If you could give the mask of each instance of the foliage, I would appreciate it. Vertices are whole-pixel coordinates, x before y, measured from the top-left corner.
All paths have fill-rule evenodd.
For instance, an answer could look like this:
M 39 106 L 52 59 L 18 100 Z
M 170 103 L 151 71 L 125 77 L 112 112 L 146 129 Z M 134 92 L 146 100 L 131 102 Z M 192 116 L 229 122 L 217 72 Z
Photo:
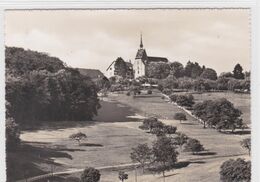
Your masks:
M 178 88 L 178 82 L 176 78 L 174 76 L 170 75 L 166 78 L 164 80 L 163 78 L 160 82 L 159 80 L 159 85 L 164 89 L 171 89 L 171 90 L 175 88 Z
M 6 146 L 8 151 L 14 150 L 20 143 L 20 139 L 19 137 L 20 135 L 20 131 L 18 125 L 14 122 L 13 118 L 7 118 L 6 121 Z
M 173 139 L 175 145 L 177 145 L 181 148 L 179 149 L 182 149 L 182 146 L 187 143 L 188 139 L 188 136 L 183 133 L 179 132 L 175 133 L 178 135 Z
M 179 122 L 187 120 L 186 115 L 183 113 L 175 113 L 174 115 L 174 119 L 181 121 Z
M 242 119 L 240 118 L 241 114 L 242 114 L 240 110 L 236 109 L 231 102 L 224 98 L 220 98 L 222 99 L 217 99 L 213 101 L 211 100 L 206 100 L 200 103 L 195 104 L 193 108 L 193 114 L 198 117 L 204 121 L 204 128 L 206 123 L 210 126 L 215 126 L 218 130 L 227 129 L 232 129 L 232 133 L 237 127 L 240 128 L 242 127 Z
M 215 80 L 217 79 L 217 74 L 215 70 L 210 68 L 206 68 L 201 74 L 200 77 L 204 79 Z
M 148 117 L 150 118 L 145 118 L 143 121 L 142 125 L 138 127 L 141 129 L 145 130 L 149 130 L 149 132 L 153 132 L 151 131 L 156 128 L 160 128 L 164 126 L 164 124 L 155 117 Z
M 148 95 L 152 94 L 152 90 L 150 89 L 148 89 L 147 92 L 147 94 L 150 94 Z
M 190 138 L 189 140 L 188 138 L 187 144 L 186 142 L 185 148 L 184 150 L 188 152 L 192 152 L 194 154 L 198 152 L 203 151 L 204 149 L 203 145 L 196 139 Z
M 167 169 L 167 167 L 174 165 L 177 161 L 178 152 L 176 151 L 176 147 L 172 139 L 168 137 L 163 136 L 163 137 L 156 138 L 158 139 L 153 143 L 153 149 L 154 161 L 158 163 L 161 167 L 161 171 L 159 172 L 162 172 L 164 177 L 165 177 L 165 172 Z
M 89 167 L 85 168 L 85 169 L 81 175 L 81 182 L 98 182 L 100 179 L 101 174 L 100 174 L 99 170 L 96 169 L 91 167 Z
M 163 79 L 167 77 L 170 73 L 170 69 L 171 69 L 168 63 L 156 62 L 152 62 L 147 65 L 146 70 L 147 77 L 152 78 Z
M 127 179 L 128 179 L 128 174 L 123 171 L 119 171 L 118 177 L 122 182 Z
M 8 103 L 7 110 L 7 114 L 13 117 L 18 124 L 30 123 L 48 120 L 91 120 L 97 113 L 98 108 L 100 107 L 95 84 L 87 77 L 80 74 L 78 70 L 70 68 L 64 66 L 63 62 L 56 58 L 51 57 L 45 54 L 32 51 L 26 51 L 20 48 L 12 48 L 6 47 L 6 67 L 7 71 L 6 82 L 6 99 Z
M 242 66 L 240 64 L 236 64 L 234 68 L 233 73 L 235 79 L 244 79 L 245 75 L 244 75 Z
M 179 78 L 184 76 L 184 68 L 182 64 L 178 62 L 175 61 L 175 62 L 170 63 L 171 73 L 175 78 Z
M 80 146 L 80 141 L 87 138 L 86 134 L 85 134 L 81 132 L 77 132 L 79 133 L 71 134 L 69 137 L 69 138 L 77 141 Z
M 196 78 L 200 76 L 203 71 L 203 69 L 196 61 L 195 63 L 188 61 L 185 67 L 185 76 L 193 78 Z
M 184 95 L 178 95 L 176 102 L 178 105 L 188 107 L 192 107 L 194 103 L 194 96 L 193 98 L 192 94 L 188 94 Z
M 152 151 L 148 146 L 147 144 L 140 144 L 137 147 L 133 148 L 132 149 L 132 153 L 131 151 L 130 157 L 133 162 L 137 162 L 140 163 L 143 170 L 144 172 L 144 168 L 146 164 L 146 163 L 151 162 L 152 158 Z
M 235 160 L 234 159 L 230 159 L 226 161 L 221 165 L 220 170 L 220 180 L 223 182 L 239 182 L 237 181 L 250 182 L 251 180 L 251 161 L 246 161 L 243 159 L 239 158 Z
M 162 136 L 175 134 L 175 133 L 177 129 L 177 127 L 169 125 L 161 124 L 157 123 L 159 124 L 151 130 L 151 133 L 156 135 L 158 137 Z
M 241 146 L 246 149 L 248 150 L 250 156 L 251 150 L 251 138 L 246 138 L 241 141 Z

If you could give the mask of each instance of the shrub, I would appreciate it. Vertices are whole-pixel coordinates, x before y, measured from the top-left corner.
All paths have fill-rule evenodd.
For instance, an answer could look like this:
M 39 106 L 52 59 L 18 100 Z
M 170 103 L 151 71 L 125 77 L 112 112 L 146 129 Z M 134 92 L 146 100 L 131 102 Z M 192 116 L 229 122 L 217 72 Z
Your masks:
M 148 91 L 147 89 L 147 94 L 152 94 L 152 90 L 150 88 Z
M 83 172 L 81 175 L 81 182 L 98 182 L 100 179 L 101 174 L 100 174 L 99 170 L 96 169 L 92 167 L 87 167 Z
M 186 115 L 183 113 L 175 113 L 174 118 L 175 119 L 181 121 L 179 122 L 187 120 Z
M 173 90 L 166 88 L 164 89 L 163 89 L 162 93 L 167 94 L 165 95 L 169 95 L 173 92 L 171 91 Z
M 191 138 L 189 140 L 188 138 L 187 144 L 185 146 L 185 151 L 190 152 L 192 152 L 193 154 L 197 154 L 196 153 L 204 150 L 204 149 L 203 145 L 199 142 L 199 140 Z
M 251 150 L 251 138 L 245 138 L 247 139 L 243 139 L 241 142 L 241 146 L 246 149 L 248 150 L 250 156 Z
M 243 159 L 239 158 L 235 160 L 234 159 L 230 159 L 226 161 L 221 165 L 220 170 L 220 180 L 223 182 L 237 182 L 241 181 L 246 182 L 250 182 L 251 180 L 251 161 L 246 161 Z
M 127 175 L 124 171 L 120 171 L 118 175 L 118 177 L 122 182 L 127 179 L 128 179 L 128 173 Z
M 178 95 L 174 94 L 172 94 L 169 96 L 172 102 L 176 102 L 178 97 Z
M 129 90 L 126 94 L 128 96 L 132 95 L 131 94 Z
M 78 132 L 79 133 L 71 134 L 69 137 L 69 138 L 77 141 L 80 146 L 81 139 L 82 140 L 87 138 L 87 137 L 84 133 Z
M 178 105 L 186 107 L 192 107 L 194 103 L 194 99 L 192 95 L 190 94 L 186 95 L 178 95 L 177 99 L 176 101 Z

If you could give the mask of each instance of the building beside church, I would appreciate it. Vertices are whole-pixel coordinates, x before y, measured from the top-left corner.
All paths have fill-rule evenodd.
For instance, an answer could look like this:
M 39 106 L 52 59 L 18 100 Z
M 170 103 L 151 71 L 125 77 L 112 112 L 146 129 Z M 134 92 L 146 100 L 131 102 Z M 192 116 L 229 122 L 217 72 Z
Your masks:
M 141 34 L 140 45 L 140 46 L 137 52 L 133 66 L 134 72 L 134 78 L 137 78 L 142 76 L 146 76 L 147 65 L 152 62 L 158 63 L 160 62 L 167 63 L 168 61 L 168 59 L 164 57 L 156 57 L 148 56 L 145 49 L 144 48 L 142 39 L 142 35 Z
M 141 34 L 140 41 L 140 46 L 135 57 L 134 62 L 132 65 L 131 61 L 127 62 L 125 61 L 120 57 L 119 57 L 114 61 L 113 61 L 107 69 L 106 72 L 106 76 L 109 78 L 115 76 L 120 76 L 124 78 L 136 78 L 147 75 L 147 67 L 149 63 L 168 63 L 168 59 L 164 57 L 158 57 L 148 56 L 145 49 L 144 48 L 142 39 L 142 35 Z
M 131 62 L 130 61 L 128 62 L 124 61 L 121 57 L 118 57 L 115 61 L 114 60 L 106 70 L 106 76 L 109 78 L 115 76 L 119 76 L 123 78 L 127 78 L 132 79 L 134 76 L 133 66 Z

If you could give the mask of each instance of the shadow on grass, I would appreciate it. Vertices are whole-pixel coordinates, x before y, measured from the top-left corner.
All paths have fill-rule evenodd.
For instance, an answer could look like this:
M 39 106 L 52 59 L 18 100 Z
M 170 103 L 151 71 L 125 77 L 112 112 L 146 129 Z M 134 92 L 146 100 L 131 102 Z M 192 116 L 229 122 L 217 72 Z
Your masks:
M 205 156 L 211 155 L 215 155 L 218 153 L 214 152 L 209 152 L 208 151 L 204 152 L 195 153 L 192 155 Z
M 103 147 L 103 145 L 102 144 L 88 143 L 82 143 L 78 146 L 82 146 L 93 147 Z
M 50 168 L 55 167 L 55 169 L 59 169 L 63 168 L 61 164 L 54 162 L 53 158 L 64 158 L 71 159 L 72 161 L 72 156 L 67 153 L 62 151 L 62 149 L 50 147 L 47 145 L 31 142 L 33 143 L 21 143 L 20 147 L 13 151 L 8 151 L 7 154 L 7 181 L 9 182 L 27 178 L 48 173 L 52 169 Z
M 179 124 L 188 125 L 198 125 L 198 123 L 190 122 L 182 122 Z
M 229 135 L 247 135 L 251 134 L 251 131 L 249 130 L 238 130 L 233 132 L 229 131 L 221 131 L 221 133 Z

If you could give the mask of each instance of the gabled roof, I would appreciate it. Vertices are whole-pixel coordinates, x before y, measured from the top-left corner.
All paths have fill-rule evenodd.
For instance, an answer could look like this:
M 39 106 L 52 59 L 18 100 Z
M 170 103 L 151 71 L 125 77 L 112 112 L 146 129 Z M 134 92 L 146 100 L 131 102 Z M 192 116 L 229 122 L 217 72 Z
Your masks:
M 168 61 L 168 59 L 164 57 L 156 57 L 148 56 L 147 59 L 148 57 L 148 62 L 163 62 L 167 63 Z
M 78 68 L 79 71 L 82 75 L 87 76 L 93 79 L 97 78 L 104 77 L 104 75 L 101 71 L 96 69 L 92 69 Z
M 147 57 L 147 55 L 145 49 L 138 49 L 138 51 L 136 55 L 136 58 L 134 59 L 146 59 Z

